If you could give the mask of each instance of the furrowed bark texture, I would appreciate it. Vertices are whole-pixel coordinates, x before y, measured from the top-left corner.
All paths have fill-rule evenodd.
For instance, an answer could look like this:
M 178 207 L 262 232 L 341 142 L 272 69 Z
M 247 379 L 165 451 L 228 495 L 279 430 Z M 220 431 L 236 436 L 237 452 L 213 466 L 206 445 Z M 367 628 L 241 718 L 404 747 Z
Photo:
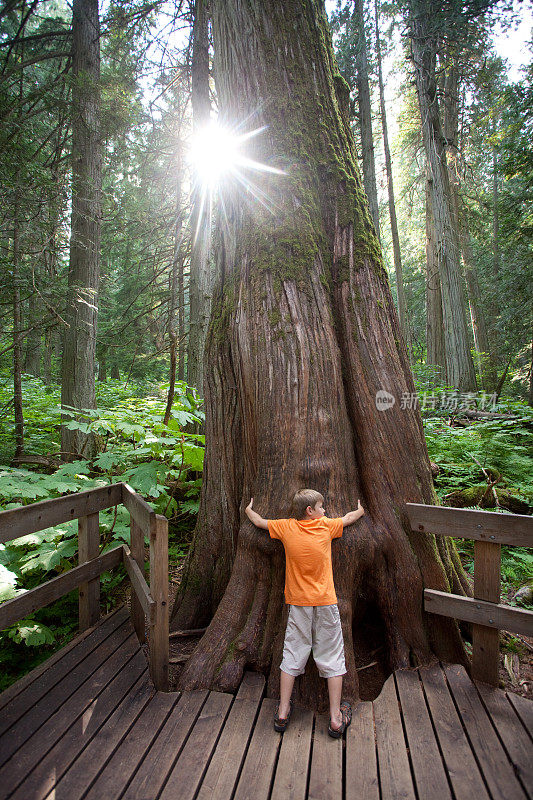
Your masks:
M 224 193 L 217 251 L 219 275 L 206 350 L 206 468 L 198 523 L 181 591 L 173 615 L 173 628 L 209 626 L 182 673 L 180 687 L 235 688 L 246 666 L 269 674 L 269 692 L 277 692 L 285 622 L 283 548 L 247 520 L 243 509 L 253 495 L 255 509 L 266 518 L 286 517 L 294 491 L 306 485 L 324 493 L 328 517 L 339 516 L 362 500 L 367 514 L 332 545 L 334 574 L 347 654 L 346 695 L 356 698 L 360 694 L 356 669 L 363 652 L 365 624 L 380 630 L 383 672 L 437 655 L 453 661 L 465 660 L 456 623 L 423 615 L 422 587 L 460 585 L 451 549 L 444 543 L 445 559 L 440 557 L 433 537 L 409 533 L 404 502 L 435 502 L 420 417 L 414 409 L 400 409 L 401 394 L 415 391 L 394 305 L 359 175 L 350 131 L 340 112 L 334 88 L 338 80 L 326 23 L 319 0 L 303 2 L 218 0 L 212 4 L 218 98 L 225 120 L 268 129 L 252 140 L 251 157 L 285 170 L 284 176 L 247 173 L 261 200 L 233 185 Z M 297 680 L 296 701 L 312 706 L 323 704 L 325 688 L 310 660 L 306 675 Z M 395 396 L 397 402 L 385 412 L 376 408 L 376 393 L 382 389 Z
M 438 31 L 435 20 L 439 6 L 432 0 L 409 0 L 409 32 L 417 93 L 422 123 L 424 147 L 431 180 L 430 184 L 437 256 L 442 296 L 442 311 L 448 384 L 462 391 L 476 390 L 476 380 L 466 321 L 464 294 L 461 282 L 460 257 L 457 232 L 454 226 L 453 210 L 446 159 L 445 142 L 440 119 L 435 74 L 435 66 Z
M 73 113 L 72 158 L 72 214 L 66 321 L 68 325 L 64 333 L 62 368 L 62 406 L 78 409 L 96 408 L 94 373 L 99 281 L 102 162 L 99 128 L 100 56 L 98 0 L 73 0 L 73 12 L 72 73 L 73 77 L 72 102 Z M 94 451 L 94 439 L 76 430 L 61 428 L 61 447 L 64 457 L 71 460 L 80 453 L 89 458 Z

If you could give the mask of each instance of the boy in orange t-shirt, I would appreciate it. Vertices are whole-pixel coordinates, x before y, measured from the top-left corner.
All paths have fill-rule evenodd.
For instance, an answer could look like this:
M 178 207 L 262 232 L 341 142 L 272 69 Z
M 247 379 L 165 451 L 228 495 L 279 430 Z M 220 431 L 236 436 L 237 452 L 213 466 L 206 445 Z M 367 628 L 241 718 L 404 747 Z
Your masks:
M 291 696 L 295 677 L 303 673 L 311 650 L 321 676 L 327 678 L 330 707 L 330 720 L 328 732 L 333 738 L 340 738 L 351 721 L 351 707 L 346 701 L 341 703 L 342 677 L 346 673 L 343 638 L 332 573 L 331 540 L 342 536 L 343 528 L 356 522 L 365 512 L 358 500 L 358 509 L 340 518 L 330 519 L 325 516 L 323 495 L 311 489 L 302 489 L 294 496 L 292 506 L 293 519 L 265 520 L 252 509 L 253 497 L 245 510 L 252 523 L 258 527 L 269 531 L 271 538 L 278 539 L 283 543 L 286 559 L 285 600 L 289 605 L 289 615 L 285 637 L 280 680 L 280 701 L 274 720 L 275 729 L 282 732 L 286 729 L 291 713 Z

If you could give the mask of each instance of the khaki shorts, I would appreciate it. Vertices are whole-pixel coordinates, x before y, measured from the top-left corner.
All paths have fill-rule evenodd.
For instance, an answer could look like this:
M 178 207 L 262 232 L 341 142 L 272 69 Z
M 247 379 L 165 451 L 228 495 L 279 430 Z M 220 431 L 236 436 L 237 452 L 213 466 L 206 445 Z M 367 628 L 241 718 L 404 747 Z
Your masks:
M 290 675 L 297 676 L 304 673 L 309 655 L 312 651 L 320 676 L 326 678 L 344 675 L 346 671 L 343 638 L 339 612 L 337 604 L 323 606 L 289 606 L 289 614 L 284 643 L 283 656 L 280 669 Z

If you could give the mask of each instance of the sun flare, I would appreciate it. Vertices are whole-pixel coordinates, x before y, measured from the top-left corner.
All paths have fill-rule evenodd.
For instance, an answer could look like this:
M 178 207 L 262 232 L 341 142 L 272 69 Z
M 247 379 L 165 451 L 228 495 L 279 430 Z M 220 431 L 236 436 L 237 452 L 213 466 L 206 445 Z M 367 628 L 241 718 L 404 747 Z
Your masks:
M 254 173 L 268 173 L 283 176 L 285 171 L 253 159 L 246 155 L 246 146 L 249 141 L 266 130 L 265 126 L 243 133 L 237 133 L 226 127 L 221 126 L 217 121 L 212 121 L 194 135 L 188 152 L 193 171 L 193 182 L 199 194 L 199 209 L 195 234 L 195 240 L 204 228 L 210 228 L 215 195 L 223 182 L 231 177 L 236 180 L 247 193 L 251 194 L 254 199 L 266 208 L 271 208 L 272 204 Z

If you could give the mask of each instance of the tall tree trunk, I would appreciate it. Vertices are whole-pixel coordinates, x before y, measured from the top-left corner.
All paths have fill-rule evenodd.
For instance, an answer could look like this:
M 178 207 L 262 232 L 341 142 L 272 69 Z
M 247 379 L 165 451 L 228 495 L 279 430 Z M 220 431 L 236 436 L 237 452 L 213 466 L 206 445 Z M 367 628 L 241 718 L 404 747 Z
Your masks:
M 40 376 L 41 372 L 41 333 L 39 309 L 39 304 L 37 301 L 36 293 L 32 292 L 29 299 L 28 310 L 28 323 L 29 329 L 26 336 L 26 348 L 24 360 L 24 371 L 29 374 L 36 376 Z
M 178 300 L 178 292 L 179 274 L 183 275 L 182 242 L 182 190 L 181 142 L 178 137 L 178 152 L 176 176 L 176 217 L 174 231 L 174 242 L 173 257 L 170 278 L 170 288 L 168 322 L 168 331 L 170 346 L 170 372 L 169 389 L 167 395 L 167 402 L 163 421 L 165 425 L 169 423 L 175 391 L 176 372 L 178 355 L 179 329 L 179 322 L 176 318 L 176 312 Z
M 436 34 L 432 16 L 437 13 L 432 0 L 410 0 L 409 13 L 409 31 L 426 158 L 431 175 L 430 185 L 438 264 L 442 296 L 443 319 L 448 383 L 461 391 L 476 390 L 475 370 L 471 353 L 466 320 L 464 296 L 461 281 L 460 256 L 454 223 L 452 204 L 443 134 L 440 119 L 435 77 L 436 44 Z
M 180 687 L 235 688 L 247 664 L 268 674 L 270 693 L 277 691 L 286 612 L 283 600 L 283 549 L 247 520 L 243 509 L 253 495 L 258 512 L 267 518 L 286 517 L 293 492 L 304 485 L 323 491 L 329 516 L 335 517 L 362 501 L 368 514 L 333 545 L 333 565 L 348 666 L 346 694 L 359 696 L 356 659 L 368 657 L 370 625 L 380 630 L 384 673 L 399 666 L 429 661 L 433 653 L 451 661 L 465 661 L 456 622 L 423 614 L 422 597 L 424 585 L 462 591 L 458 569 L 452 561 L 453 546 L 444 541 L 442 559 L 432 537 L 410 532 L 404 502 L 436 502 L 420 416 L 416 408 L 401 408 L 400 396 L 415 390 L 394 304 L 357 168 L 352 136 L 335 96 L 335 63 L 321 0 L 306 0 L 303 7 L 272 0 L 267 5 L 217 0 L 212 3 L 217 89 L 221 114 L 246 130 L 253 113 L 253 127 L 268 126 L 262 135 L 249 140 L 250 157 L 285 169 L 285 176 L 247 173 L 273 211 L 243 192 L 238 181 L 226 187 L 217 251 L 219 274 L 207 343 L 206 374 L 206 461 L 200 509 L 191 552 L 173 615 L 174 627 L 210 625 L 183 670 Z M 313 665 L 295 690 L 299 702 L 315 706 L 324 688 Z M 392 407 L 379 411 L 379 392 L 385 390 L 398 399 Z
M 21 255 L 20 250 L 21 186 L 22 179 L 20 162 L 18 162 L 15 171 L 15 189 L 13 207 L 13 244 L 12 267 L 13 305 L 13 366 L 14 390 L 15 458 L 22 457 L 24 450 L 24 425 L 21 372 L 22 368 L 22 349 L 23 343 L 21 305 L 20 282 Z M 22 130 L 22 106 L 24 90 L 24 72 L 22 68 L 20 71 L 17 112 L 19 121 L 19 130 Z M 23 1 L 21 11 L 21 32 L 24 37 L 25 21 L 25 3 Z M 17 47 L 21 61 L 24 61 L 24 42 Z
M 203 366 L 205 342 L 210 313 L 212 290 L 212 282 L 209 272 L 209 257 L 211 230 L 210 202 L 202 202 L 202 187 L 198 179 L 193 176 L 193 184 L 191 218 L 191 243 L 189 297 L 190 304 L 189 321 L 189 335 L 187 365 L 187 381 L 203 395 Z M 207 0 L 196 0 L 193 30 L 193 49 L 191 74 L 192 88 L 193 136 L 209 123 L 210 117 L 208 21 Z
M 185 341 L 185 302 L 184 279 L 184 259 L 180 258 L 178 262 L 177 287 L 178 305 L 178 353 L 177 376 L 179 381 L 185 381 L 186 348 Z
M 17 184 L 15 190 L 13 240 L 12 272 L 13 290 L 13 360 L 14 394 L 15 444 L 14 458 L 22 457 L 24 450 L 24 427 L 21 370 L 22 370 L 22 349 L 23 337 L 22 333 L 20 283 L 20 247 L 19 210 L 20 200 L 18 183 L 20 179 L 19 171 L 17 171 Z
M 98 360 L 98 382 L 105 382 L 107 379 L 107 349 L 102 346 Z
M 375 166 L 374 139 L 373 140 L 372 120 L 371 97 L 368 70 L 368 63 L 367 44 L 365 28 L 364 0 L 354 0 L 354 15 L 356 19 L 358 35 L 356 67 L 356 80 L 358 96 L 358 116 L 361 135 L 361 149 L 363 173 L 363 181 L 368 200 L 370 213 L 373 221 L 378 239 L 380 238 L 379 215 Z
M 70 253 L 66 315 L 67 326 L 64 333 L 62 368 L 61 406 L 79 411 L 77 418 L 83 419 L 82 409 L 96 408 L 95 383 L 95 356 L 98 300 L 100 244 L 102 161 L 99 127 L 100 32 L 98 0 L 73 0 L 72 55 L 72 207 Z M 61 431 L 61 447 L 65 459 L 71 459 L 81 454 L 89 458 L 95 451 L 94 437 L 69 429 L 63 425 Z
M 500 258 L 499 247 L 499 223 L 498 200 L 498 169 L 497 152 L 496 147 L 493 146 L 492 150 L 493 160 L 493 276 L 496 281 L 499 275 Z
M 483 309 L 483 303 L 474 264 L 465 207 L 461 204 L 460 191 L 460 177 L 458 164 L 459 148 L 458 142 L 459 136 L 458 126 L 459 114 L 459 77 L 457 69 L 453 61 L 448 66 L 445 75 L 443 98 L 444 111 L 443 128 L 446 144 L 447 161 L 455 232 L 462 257 L 474 343 L 479 367 L 480 386 L 484 389 L 487 379 L 491 387 L 496 386 L 497 376 L 492 361 L 492 354 L 489 344 Z
M 447 380 L 445 346 L 442 311 L 442 297 L 435 238 L 435 229 L 432 206 L 431 177 L 428 169 L 426 180 L 425 202 L 426 208 L 426 328 L 427 364 L 436 367 L 438 371 L 438 380 L 446 385 Z
M 396 280 L 400 324 L 410 358 L 412 358 L 412 346 L 409 323 L 407 313 L 407 305 L 403 277 L 401 254 L 397 221 L 393 183 L 392 164 L 388 135 L 384 87 L 382 69 L 381 48 L 378 22 L 379 10 L 379 0 L 375 1 L 375 21 L 376 51 L 378 71 L 378 78 L 384 154 L 387 179 L 388 202 Z
M 50 326 L 45 327 L 43 355 L 43 379 L 46 384 L 50 384 L 52 379 L 52 345 L 53 347 L 52 336 L 53 328 Z

